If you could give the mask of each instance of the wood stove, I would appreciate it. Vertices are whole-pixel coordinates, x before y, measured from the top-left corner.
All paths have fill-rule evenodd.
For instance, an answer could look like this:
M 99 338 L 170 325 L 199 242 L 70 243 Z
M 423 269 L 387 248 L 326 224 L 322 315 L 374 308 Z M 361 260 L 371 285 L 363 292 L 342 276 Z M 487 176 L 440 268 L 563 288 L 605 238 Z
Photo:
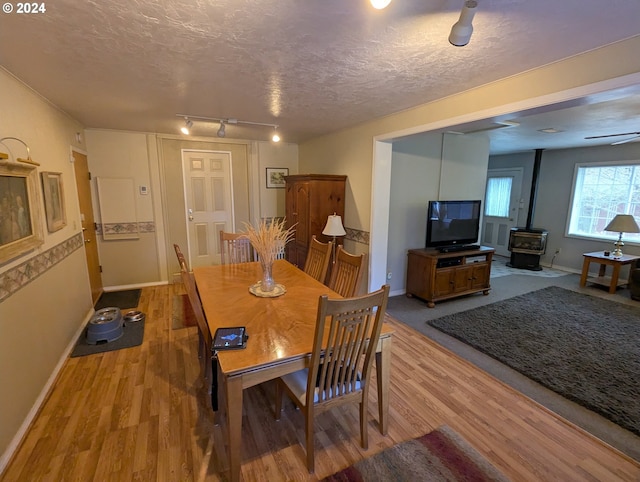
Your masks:
M 540 263 L 540 256 L 546 253 L 547 236 L 548 232 L 544 229 L 531 228 L 537 195 L 538 178 L 541 161 L 542 149 L 537 149 L 535 153 L 535 157 L 532 176 L 532 181 L 529 207 L 526 224 L 526 227 L 518 227 L 510 229 L 510 234 L 508 248 L 511 252 L 510 261 L 507 266 L 515 268 L 525 269 L 537 271 L 542 270 Z
M 540 263 L 540 258 L 546 251 L 547 237 L 548 233 L 545 229 L 523 228 L 516 228 L 511 228 L 508 248 L 511 253 L 510 261 L 507 265 L 514 268 L 527 269 L 537 271 L 542 270 Z

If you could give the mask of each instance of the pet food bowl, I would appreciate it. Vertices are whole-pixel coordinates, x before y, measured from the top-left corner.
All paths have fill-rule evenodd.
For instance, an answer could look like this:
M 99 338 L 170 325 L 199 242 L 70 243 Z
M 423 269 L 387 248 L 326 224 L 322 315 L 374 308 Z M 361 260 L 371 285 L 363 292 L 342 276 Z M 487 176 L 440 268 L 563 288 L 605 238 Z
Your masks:
M 144 312 L 138 311 L 128 311 L 124 316 L 124 321 L 127 322 L 138 322 L 144 320 L 145 316 Z
M 123 319 L 120 309 L 116 307 L 107 307 L 96 312 L 89 322 L 86 335 L 86 340 L 88 344 L 95 344 L 115 341 L 124 335 L 123 324 Z

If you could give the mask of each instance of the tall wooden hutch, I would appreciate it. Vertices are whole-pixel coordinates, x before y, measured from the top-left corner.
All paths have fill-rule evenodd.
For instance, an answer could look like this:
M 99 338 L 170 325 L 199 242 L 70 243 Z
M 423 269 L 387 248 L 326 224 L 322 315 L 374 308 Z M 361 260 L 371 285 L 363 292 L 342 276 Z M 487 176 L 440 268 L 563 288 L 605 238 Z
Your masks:
M 338 175 L 301 174 L 285 176 L 286 186 L 286 196 L 285 207 L 287 228 L 295 224 L 295 235 L 292 241 L 286 246 L 286 259 L 300 268 L 304 268 L 308 247 L 313 235 L 322 242 L 331 241 L 330 237 L 322 235 L 328 216 L 335 213 L 344 219 L 345 195 L 346 182 L 347 176 Z

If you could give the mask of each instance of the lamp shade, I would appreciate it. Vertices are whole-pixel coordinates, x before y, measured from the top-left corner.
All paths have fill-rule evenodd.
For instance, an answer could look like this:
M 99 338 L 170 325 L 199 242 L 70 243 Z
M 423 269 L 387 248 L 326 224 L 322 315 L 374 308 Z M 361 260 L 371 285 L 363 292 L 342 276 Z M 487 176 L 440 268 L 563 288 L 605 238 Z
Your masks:
M 640 233 L 640 228 L 636 222 L 633 216 L 628 214 L 617 214 L 613 219 L 604 229 L 608 231 L 623 233 Z
M 328 218 L 327 223 L 322 233 L 327 236 L 343 236 L 347 234 L 342 224 L 341 216 L 334 213 L 333 215 L 329 215 Z

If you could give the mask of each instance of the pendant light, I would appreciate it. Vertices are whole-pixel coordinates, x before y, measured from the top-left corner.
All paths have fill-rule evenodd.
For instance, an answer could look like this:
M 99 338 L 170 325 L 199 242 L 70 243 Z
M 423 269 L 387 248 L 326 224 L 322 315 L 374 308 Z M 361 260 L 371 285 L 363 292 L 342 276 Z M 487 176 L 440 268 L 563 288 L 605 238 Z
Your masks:
M 226 133 L 225 132 L 225 124 L 223 120 L 220 121 L 220 126 L 217 132 L 217 136 L 221 138 L 224 138 Z

